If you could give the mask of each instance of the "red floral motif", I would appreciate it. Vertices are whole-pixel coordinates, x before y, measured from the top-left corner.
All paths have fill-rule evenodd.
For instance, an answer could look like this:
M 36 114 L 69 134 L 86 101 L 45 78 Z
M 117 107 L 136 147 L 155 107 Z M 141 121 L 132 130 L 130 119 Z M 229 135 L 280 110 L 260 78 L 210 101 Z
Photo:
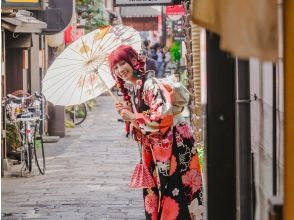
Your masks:
M 150 165 L 150 161 L 152 160 L 150 152 L 149 152 L 145 150 L 143 152 L 142 158 L 143 156 L 143 160 L 146 166 L 149 167 Z
M 182 181 L 185 186 L 189 186 L 192 190 L 192 193 L 194 193 L 198 191 L 201 188 L 202 184 L 202 180 L 200 172 L 194 169 L 191 170 L 186 172 L 187 173 L 182 176 Z
M 192 132 L 189 126 L 186 124 L 187 125 L 183 125 L 177 126 L 177 129 L 181 136 L 185 138 L 191 138 L 192 136 Z
M 180 135 L 176 135 L 176 141 L 177 145 L 179 145 L 183 143 L 183 139 Z
M 171 157 L 172 153 L 172 143 L 169 141 L 165 139 L 161 143 L 154 145 L 153 149 L 154 155 L 157 161 L 165 162 Z
M 173 135 L 172 130 L 170 130 L 167 135 L 166 138 L 170 141 L 172 142 L 173 140 Z
M 190 163 L 189 168 L 192 169 L 196 169 L 199 173 L 200 171 L 200 165 L 198 157 L 198 155 L 194 155 L 191 160 Z
M 154 99 L 155 96 L 154 95 L 152 90 L 146 90 L 145 92 L 144 99 L 146 103 L 146 104 L 150 105 Z
M 158 186 L 160 183 L 158 178 L 156 168 L 153 172 L 152 177 L 153 175 L 153 179 L 156 185 Z
M 162 211 L 161 220 L 174 220 L 178 217 L 179 211 L 179 205 L 175 200 L 170 197 L 165 197 L 167 196 L 163 197 L 162 206 Z
M 157 121 L 162 117 L 162 105 L 155 104 L 149 107 L 153 108 L 152 109 L 150 117 L 150 120 Z
M 153 212 L 151 216 L 151 219 L 153 220 L 157 220 L 158 218 L 157 217 L 158 213 L 157 212 Z
M 167 139 L 163 139 L 161 145 L 162 148 L 167 150 L 167 149 L 171 148 L 172 144 L 172 140 L 170 140 L 166 138 Z
M 142 145 L 144 146 L 144 150 L 149 150 L 151 146 L 151 144 L 149 138 L 147 138 L 143 137 L 142 140 Z
M 158 197 L 151 189 L 150 191 L 149 189 L 148 194 L 145 198 L 145 209 L 147 212 L 147 213 L 151 214 L 157 211 L 158 203 Z
M 174 156 L 171 157 L 170 165 L 170 169 L 169 174 L 170 176 L 173 175 L 176 170 L 177 164 L 176 157 Z

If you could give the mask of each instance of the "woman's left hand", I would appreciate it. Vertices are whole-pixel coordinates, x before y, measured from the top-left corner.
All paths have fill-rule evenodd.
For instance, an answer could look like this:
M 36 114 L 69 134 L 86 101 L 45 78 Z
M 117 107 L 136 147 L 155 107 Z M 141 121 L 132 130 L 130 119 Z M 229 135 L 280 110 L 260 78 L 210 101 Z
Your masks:
M 125 109 L 121 109 L 120 114 L 123 120 L 126 121 L 133 121 L 135 118 L 134 112 L 133 114 L 131 111 Z

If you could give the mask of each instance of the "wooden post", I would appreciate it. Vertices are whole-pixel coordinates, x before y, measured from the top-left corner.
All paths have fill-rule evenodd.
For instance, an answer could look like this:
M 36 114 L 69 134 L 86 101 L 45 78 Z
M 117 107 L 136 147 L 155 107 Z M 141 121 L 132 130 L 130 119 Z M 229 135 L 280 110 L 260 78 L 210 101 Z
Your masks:
M 285 159 L 285 188 L 284 190 L 285 200 L 284 220 L 293 220 L 294 218 L 293 203 L 294 205 L 294 148 L 294 139 L 293 135 L 294 129 L 294 104 L 293 100 L 294 96 L 294 36 L 294 2 L 290 0 L 284 0 L 284 40 L 285 78 L 284 82 L 285 90 L 285 141 L 285 153 L 284 151 Z

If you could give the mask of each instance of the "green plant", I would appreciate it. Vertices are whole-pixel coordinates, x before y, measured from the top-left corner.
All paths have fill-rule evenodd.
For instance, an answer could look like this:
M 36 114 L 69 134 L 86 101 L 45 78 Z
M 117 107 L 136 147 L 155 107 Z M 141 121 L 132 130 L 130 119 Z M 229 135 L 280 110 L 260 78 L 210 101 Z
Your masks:
M 177 42 L 177 41 L 173 43 L 171 49 L 170 47 L 171 60 L 175 62 L 179 62 L 181 58 L 181 46 L 180 42 Z
M 6 141 L 8 149 L 13 150 L 15 150 L 16 151 L 21 145 L 20 141 L 18 137 L 17 131 L 15 125 L 11 124 L 6 124 Z
M 87 101 L 87 104 L 86 102 L 89 111 L 92 111 L 94 106 L 96 105 L 96 100 L 94 99 L 90 99 L 92 100 Z
M 105 13 L 103 9 L 102 8 L 103 4 L 103 0 L 77 0 L 76 3 L 76 7 L 79 18 L 86 19 L 86 23 L 85 28 L 87 32 L 91 31 L 101 26 L 104 26 L 108 24 L 108 23 L 105 18 Z
M 35 141 L 35 145 L 36 149 L 41 149 L 41 145 L 42 147 L 41 143 L 42 144 L 40 139 L 36 140 Z
M 202 146 L 200 147 L 197 148 L 197 149 L 199 160 L 200 165 L 201 169 L 202 170 L 203 170 L 204 162 L 204 147 Z
M 65 127 L 68 128 L 74 128 L 75 126 L 75 124 L 71 121 L 66 119 L 65 122 Z
M 85 113 L 82 111 L 78 110 L 77 113 L 76 117 L 79 118 L 81 118 L 85 117 Z

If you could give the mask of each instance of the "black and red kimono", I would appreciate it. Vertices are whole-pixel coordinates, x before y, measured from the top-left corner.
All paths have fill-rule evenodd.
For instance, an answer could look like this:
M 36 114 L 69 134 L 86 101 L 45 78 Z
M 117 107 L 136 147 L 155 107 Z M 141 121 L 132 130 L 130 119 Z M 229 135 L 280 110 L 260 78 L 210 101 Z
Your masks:
M 142 147 L 143 163 L 147 166 L 155 181 L 156 187 L 143 189 L 144 202 L 146 217 L 149 220 L 202 220 L 204 211 L 202 178 L 198 155 L 193 136 L 192 131 L 185 119 L 179 115 L 173 117 L 169 114 L 165 114 L 165 108 L 166 102 L 157 84 L 151 79 L 147 79 L 143 85 L 140 79 L 134 89 L 133 103 L 134 102 L 136 121 L 141 129 L 141 133 L 137 133 Z

